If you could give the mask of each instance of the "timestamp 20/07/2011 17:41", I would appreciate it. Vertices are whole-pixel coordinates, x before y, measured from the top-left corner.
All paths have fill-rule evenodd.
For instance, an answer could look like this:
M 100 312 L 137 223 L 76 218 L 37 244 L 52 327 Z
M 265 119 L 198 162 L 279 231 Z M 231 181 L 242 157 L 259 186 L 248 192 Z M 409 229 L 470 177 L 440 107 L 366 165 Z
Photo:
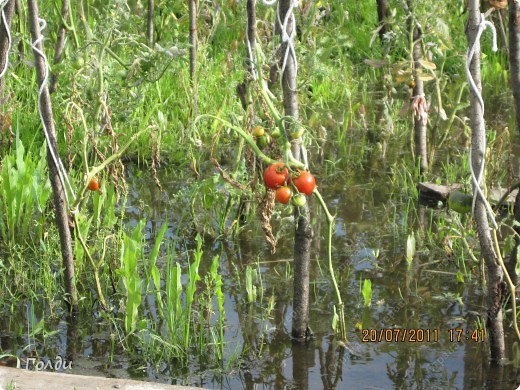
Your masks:
M 450 328 L 442 332 L 435 328 L 431 329 L 425 328 L 380 328 L 376 329 L 362 329 L 362 343 L 369 343 L 394 342 L 425 343 L 438 343 L 440 338 L 444 333 L 447 341 L 456 343 L 475 342 L 485 342 L 485 329 L 478 329 Z

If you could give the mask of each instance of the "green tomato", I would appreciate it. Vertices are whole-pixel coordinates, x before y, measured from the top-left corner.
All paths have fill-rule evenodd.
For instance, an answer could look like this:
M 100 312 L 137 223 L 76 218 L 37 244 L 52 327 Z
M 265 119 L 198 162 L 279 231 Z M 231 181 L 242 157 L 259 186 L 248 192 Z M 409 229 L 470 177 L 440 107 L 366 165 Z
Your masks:
M 78 55 L 78 56 L 75 57 L 72 62 L 72 67 L 77 70 L 81 69 L 84 66 L 85 62 L 83 58 L 83 57 Z
M 275 138 L 279 138 L 281 136 L 281 132 L 279 128 L 277 127 L 275 127 L 273 131 L 271 133 L 272 137 Z
M 473 197 L 458 190 L 454 190 L 449 194 L 448 199 L 448 205 L 450 209 L 462 214 L 470 213 L 472 209 L 472 205 Z
M 261 148 L 263 148 L 270 144 L 271 140 L 270 136 L 267 134 L 265 134 L 257 138 L 257 145 Z
M 300 127 L 293 132 L 290 133 L 290 138 L 294 140 L 300 138 L 304 133 L 304 128 L 300 126 Z
M 128 75 L 128 72 L 124 69 L 122 69 L 116 72 L 116 77 L 121 81 L 125 81 Z
M 292 198 L 292 201 L 294 205 L 300 207 L 304 206 L 307 202 L 306 196 L 300 193 L 296 193 L 298 194 L 294 194 Z

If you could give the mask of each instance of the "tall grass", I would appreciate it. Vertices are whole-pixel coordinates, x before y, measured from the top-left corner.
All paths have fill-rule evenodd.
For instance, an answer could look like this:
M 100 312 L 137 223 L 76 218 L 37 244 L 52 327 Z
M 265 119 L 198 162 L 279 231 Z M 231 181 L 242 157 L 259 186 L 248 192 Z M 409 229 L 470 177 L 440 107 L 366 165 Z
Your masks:
M 2 212 L 0 216 L 0 233 L 4 242 L 12 244 L 39 241 L 43 236 L 46 213 L 46 205 L 51 193 L 50 185 L 46 173 L 46 154 L 45 145 L 34 153 L 31 149 L 27 152 L 19 137 L 16 136 L 14 155 L 7 155 L 2 159 L 0 171 L 0 208 Z

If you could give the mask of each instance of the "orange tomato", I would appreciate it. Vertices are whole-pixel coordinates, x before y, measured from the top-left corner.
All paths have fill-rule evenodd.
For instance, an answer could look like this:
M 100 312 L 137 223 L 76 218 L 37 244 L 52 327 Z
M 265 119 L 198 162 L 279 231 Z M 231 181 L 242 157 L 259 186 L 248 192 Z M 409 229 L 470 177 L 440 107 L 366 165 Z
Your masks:
M 95 176 L 94 179 L 93 177 L 89 183 L 87 188 L 92 191 L 97 191 L 99 189 L 100 185 L 98 180 Z
M 283 186 L 277 189 L 275 194 L 275 198 L 278 202 L 283 204 L 287 204 L 291 198 L 292 194 L 292 190 L 289 187 Z

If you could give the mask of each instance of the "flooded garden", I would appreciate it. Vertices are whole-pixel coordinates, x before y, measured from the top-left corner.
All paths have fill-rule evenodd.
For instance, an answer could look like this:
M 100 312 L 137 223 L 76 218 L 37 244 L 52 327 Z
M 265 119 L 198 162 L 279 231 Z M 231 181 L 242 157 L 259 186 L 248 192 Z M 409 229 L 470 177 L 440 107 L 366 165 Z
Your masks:
M 0 68 L 6 63 L 0 85 L 0 337 L 0 366 L 223 389 L 390 389 L 516 389 L 520 384 L 520 355 L 515 288 L 520 268 L 517 258 L 519 216 L 515 206 L 515 189 L 519 188 L 520 141 L 515 118 L 508 13 L 503 4 L 481 5 L 488 22 L 496 26 L 496 53 L 490 27 L 480 36 L 480 73 L 485 133 L 482 173 L 475 169 L 474 89 L 469 83 L 467 26 L 476 12 L 473 2 L 407 0 L 384 6 L 386 2 L 310 1 L 132 1 L 128 0 L 86 1 L 9 0 L 2 2 L 0 45 Z M 482 214 L 489 225 L 497 269 L 487 260 L 481 227 Z

